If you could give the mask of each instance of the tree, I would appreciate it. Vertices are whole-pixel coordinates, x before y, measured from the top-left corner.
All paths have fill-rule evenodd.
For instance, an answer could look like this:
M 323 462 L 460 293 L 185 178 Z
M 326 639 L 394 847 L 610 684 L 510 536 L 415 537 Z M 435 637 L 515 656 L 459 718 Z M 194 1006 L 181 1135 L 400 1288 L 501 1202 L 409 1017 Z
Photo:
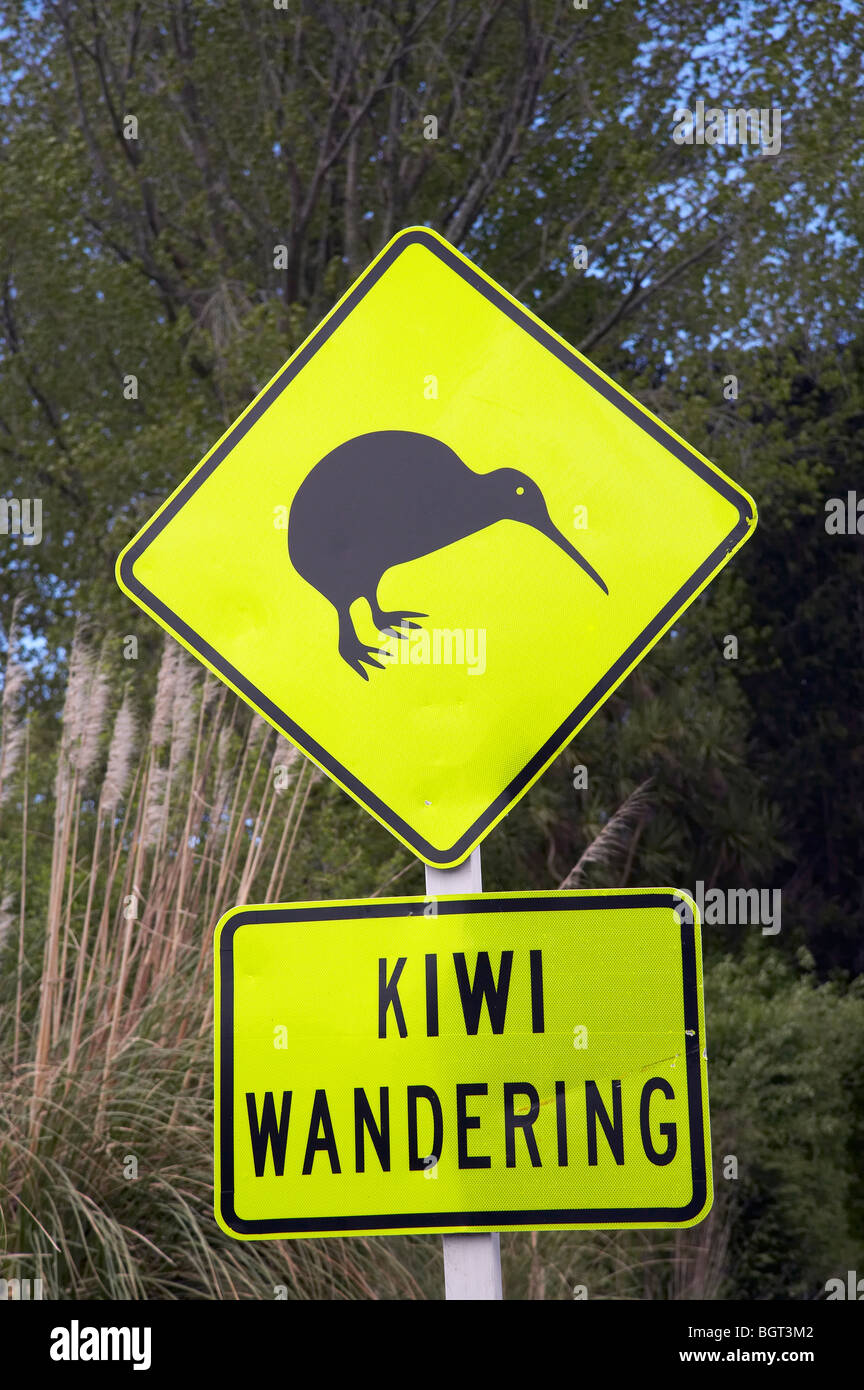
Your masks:
M 674 105 L 708 89 L 718 103 L 788 104 L 799 72 L 820 92 L 836 66 L 852 68 L 860 45 L 852 16 L 824 6 L 732 5 L 723 24 L 682 0 L 657 8 L 640 0 L 575 10 L 554 0 L 350 4 L 329 0 L 278 10 L 259 3 L 54 1 L 39 10 L 0 4 L 5 131 L 0 159 L 0 352 L 6 368 L 0 395 L 0 454 L 7 493 L 43 498 L 45 541 L 7 567 L 0 617 L 24 583 L 21 559 L 34 586 L 32 620 L 67 636 L 74 606 L 119 611 L 110 571 L 121 544 L 262 385 L 396 228 L 415 221 L 437 226 L 572 339 L 614 366 L 625 341 L 657 364 L 683 341 L 705 343 L 787 303 L 788 290 L 777 283 L 776 258 L 798 255 L 795 316 L 846 309 L 860 230 L 846 217 L 841 242 L 804 232 L 801 207 L 816 216 L 850 181 L 859 90 L 850 82 L 832 101 L 790 118 L 776 159 L 744 147 L 682 147 L 671 140 Z M 587 270 L 572 268 L 577 243 L 589 253 Z M 827 272 L 844 272 L 826 303 Z M 830 265 L 810 263 L 815 250 L 830 254 Z

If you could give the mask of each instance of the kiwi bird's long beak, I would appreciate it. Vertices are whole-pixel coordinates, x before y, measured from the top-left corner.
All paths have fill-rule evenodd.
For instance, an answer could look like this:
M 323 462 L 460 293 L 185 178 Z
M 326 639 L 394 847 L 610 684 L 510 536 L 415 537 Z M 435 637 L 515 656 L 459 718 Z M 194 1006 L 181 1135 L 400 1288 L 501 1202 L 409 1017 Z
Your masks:
M 550 519 L 543 524 L 538 525 L 536 529 L 540 530 L 582 568 L 587 575 L 608 595 L 608 588 L 598 573 L 572 544 L 559 532 Z

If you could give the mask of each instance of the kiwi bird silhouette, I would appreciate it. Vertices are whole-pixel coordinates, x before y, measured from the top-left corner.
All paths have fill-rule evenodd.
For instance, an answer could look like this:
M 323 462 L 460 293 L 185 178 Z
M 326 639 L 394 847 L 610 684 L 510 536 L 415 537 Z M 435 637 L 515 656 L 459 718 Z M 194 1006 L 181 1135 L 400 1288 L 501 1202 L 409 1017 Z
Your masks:
M 541 490 L 525 473 L 506 467 L 483 474 L 475 472 L 444 442 L 423 433 L 393 430 L 367 433 L 344 442 L 321 459 L 303 481 L 291 505 L 288 528 L 288 555 L 295 570 L 334 607 L 338 616 L 338 651 L 343 660 L 363 679 L 369 680 L 363 664 L 383 669 L 379 649 L 365 646 L 358 637 L 349 610 L 358 597 L 367 599 L 376 628 L 402 638 L 428 614 L 406 609 L 384 612 L 378 602 L 378 585 L 388 569 L 431 553 L 506 519 L 527 524 L 550 539 L 607 594 L 609 589 L 591 565 L 553 525 Z

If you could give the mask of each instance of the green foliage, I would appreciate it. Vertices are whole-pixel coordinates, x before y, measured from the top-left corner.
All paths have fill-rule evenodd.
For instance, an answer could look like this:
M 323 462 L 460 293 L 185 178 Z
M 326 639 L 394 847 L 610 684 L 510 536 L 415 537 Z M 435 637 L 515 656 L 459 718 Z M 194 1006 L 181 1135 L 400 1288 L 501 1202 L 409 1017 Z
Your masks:
M 812 959 L 802 952 L 803 975 L 797 977 L 776 953 L 753 947 L 738 960 L 728 958 L 716 964 L 706 979 L 711 1109 L 716 1154 L 734 1154 L 739 1159 L 738 1179 L 724 1184 L 733 1191 L 734 1219 L 729 1251 L 729 1296 L 752 1299 L 824 1297 L 825 1280 L 860 1266 L 864 1253 L 864 1230 L 851 1213 L 849 1198 L 859 1167 L 856 1140 L 861 1128 L 852 1102 L 860 1073 L 864 1038 L 864 990 L 830 982 L 818 984 L 812 973 Z

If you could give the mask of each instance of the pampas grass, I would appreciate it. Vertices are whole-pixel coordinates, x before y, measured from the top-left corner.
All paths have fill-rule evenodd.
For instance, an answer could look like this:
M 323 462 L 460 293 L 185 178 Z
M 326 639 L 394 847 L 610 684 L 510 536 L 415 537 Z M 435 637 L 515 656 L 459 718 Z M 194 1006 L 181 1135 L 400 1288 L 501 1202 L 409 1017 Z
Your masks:
M 628 858 L 622 882 L 626 882 L 634 848 L 643 824 L 650 811 L 652 778 L 639 785 L 626 799 L 603 826 L 599 828 L 575 865 L 560 884 L 560 889 L 572 890 L 579 887 L 586 867 L 593 863 L 608 869 L 627 854 Z
M 130 693 L 127 687 L 115 719 L 104 778 L 100 794 L 100 809 L 102 813 L 113 815 L 128 786 L 137 742 L 137 726 L 131 706 Z
M 14 776 L 21 759 L 25 738 L 24 697 L 27 677 L 26 668 L 18 658 L 20 641 L 18 621 L 22 601 L 18 597 L 13 606 L 7 645 L 2 695 L 0 699 L 0 807 L 10 798 Z
M 8 890 L 0 898 L 0 951 L 2 951 L 5 941 L 17 919 L 17 915 L 13 912 L 14 900 L 14 894 Z
M 41 1277 L 50 1298 L 275 1298 L 401 1298 L 435 1296 L 441 1287 L 440 1243 L 427 1239 L 240 1243 L 221 1234 L 212 1215 L 212 937 L 219 915 L 239 901 L 266 897 L 272 885 L 297 896 L 291 871 L 321 776 L 260 718 L 252 718 L 166 638 L 149 726 L 139 722 L 128 683 L 109 722 L 110 682 L 86 631 L 78 628 L 71 651 L 50 818 L 51 853 L 44 912 L 34 916 L 6 882 L 0 901 L 0 1253 L 3 1277 Z M 29 802 L 25 734 L 14 770 L 25 769 L 20 817 L 22 882 L 26 882 Z

